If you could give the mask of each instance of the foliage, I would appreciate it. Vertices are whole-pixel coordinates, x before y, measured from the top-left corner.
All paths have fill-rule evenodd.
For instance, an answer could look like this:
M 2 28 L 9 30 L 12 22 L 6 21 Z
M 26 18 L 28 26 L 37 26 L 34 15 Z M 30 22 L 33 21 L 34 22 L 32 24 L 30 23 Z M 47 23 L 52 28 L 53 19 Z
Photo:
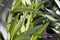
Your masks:
M 52 29 L 56 29 L 57 31 L 56 27 L 58 26 L 59 28 L 60 24 L 59 21 L 60 23 L 59 18 L 60 16 L 57 14 L 56 13 L 57 7 L 51 3 L 53 1 L 43 0 L 13 0 L 13 3 L 9 12 L 9 13 L 6 23 L 7 28 L 8 32 L 8 40 L 38 40 L 39 39 L 40 40 L 40 38 L 44 38 L 43 34 L 42 34 L 44 30 L 48 27 L 50 27 Z M 45 11 L 47 10 L 45 6 L 44 5 L 45 1 L 46 2 L 50 3 L 50 6 L 52 6 L 50 11 L 48 10 L 49 11 Z M 49 36 L 51 36 L 50 34 Z M 58 31 L 59 31 L 59 30 L 58 29 Z M 58 35 L 58 34 L 57 33 L 57 35 Z M 54 38 L 54 35 L 53 36 Z M 56 37 L 56 39 L 57 39 L 57 38 Z

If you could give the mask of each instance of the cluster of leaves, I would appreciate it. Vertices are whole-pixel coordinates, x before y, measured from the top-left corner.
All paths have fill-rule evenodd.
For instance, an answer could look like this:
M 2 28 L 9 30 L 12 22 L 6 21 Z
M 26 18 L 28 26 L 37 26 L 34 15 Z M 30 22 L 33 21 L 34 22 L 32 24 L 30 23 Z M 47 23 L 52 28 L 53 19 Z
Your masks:
M 57 30 L 60 28 L 56 29 L 57 25 L 59 28 L 60 24 L 59 21 L 60 23 L 59 18 L 60 16 L 57 14 L 56 13 L 57 7 L 56 6 L 52 4 L 52 0 L 51 1 L 45 0 L 13 0 L 13 3 L 9 12 L 9 13 L 6 23 L 7 28 L 8 32 L 8 40 L 39 40 L 37 39 L 42 40 L 38 38 L 44 38 L 42 34 L 44 30 L 48 27 L 53 28 Z M 45 2 L 49 2 L 47 4 L 49 3 L 51 7 L 52 6 L 50 11 L 48 10 L 47 12 L 44 5 Z M 54 34 L 53 36 L 55 37 Z M 50 36 L 50 35 L 49 34 L 49 36 Z
M 44 30 L 46 29 L 47 26 L 48 26 L 49 22 L 47 19 L 46 23 L 42 21 L 45 21 L 46 18 L 42 17 L 42 12 L 38 11 L 40 9 L 40 6 L 42 6 L 42 5 L 39 0 L 14 0 L 10 12 L 9 12 L 9 15 L 7 19 L 8 36 L 9 37 L 8 40 L 38 40 L 40 34 L 41 35 Z M 42 20 L 41 20 L 42 19 Z M 10 36 L 10 37 L 9 36 Z

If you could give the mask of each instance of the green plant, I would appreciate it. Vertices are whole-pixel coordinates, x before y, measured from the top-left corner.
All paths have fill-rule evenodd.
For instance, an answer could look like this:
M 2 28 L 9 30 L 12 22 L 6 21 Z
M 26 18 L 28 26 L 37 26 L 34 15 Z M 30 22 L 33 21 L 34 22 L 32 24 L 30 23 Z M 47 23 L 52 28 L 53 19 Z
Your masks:
M 53 28 L 57 30 L 55 27 L 58 26 L 59 28 L 60 24 L 59 26 L 60 22 L 59 24 L 60 20 L 59 22 L 59 17 L 54 11 L 56 10 L 55 7 L 56 8 L 58 7 L 53 6 L 54 8 L 51 9 L 53 10 L 52 12 L 48 10 L 48 11 L 49 12 L 45 11 L 45 8 L 44 3 L 48 1 L 49 0 L 13 0 L 13 3 L 9 12 L 9 13 L 6 23 L 7 28 L 8 32 L 8 40 L 38 40 L 40 38 L 44 38 L 43 34 L 42 34 L 44 30 L 48 27 L 51 27 L 53 30 Z M 43 11 L 42 12 L 42 10 L 43 10 Z

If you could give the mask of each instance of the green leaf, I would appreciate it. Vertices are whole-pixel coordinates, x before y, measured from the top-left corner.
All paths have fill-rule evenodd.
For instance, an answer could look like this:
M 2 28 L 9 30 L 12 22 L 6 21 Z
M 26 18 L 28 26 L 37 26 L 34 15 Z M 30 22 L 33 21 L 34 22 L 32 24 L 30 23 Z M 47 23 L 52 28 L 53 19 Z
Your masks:
M 33 33 L 34 33 L 36 30 L 38 34 L 39 34 L 46 28 L 49 23 L 48 21 L 46 24 L 42 26 L 40 25 L 33 28 L 29 30 L 28 30 L 24 33 L 17 37 L 15 40 L 19 40 L 17 39 L 22 40 L 23 40 L 24 37 L 24 40 L 29 38 L 26 37 L 28 37 Z M 38 29 L 39 31 L 37 31 Z M 41 32 L 39 32 L 40 30 Z
M 17 9 L 13 12 L 22 12 L 20 11 L 25 12 L 27 12 L 25 11 L 35 13 L 41 15 L 42 13 L 42 11 L 39 11 L 34 9 L 26 8 L 27 7 L 23 8 L 21 7 L 19 8 L 15 8 Z
M 53 16 L 47 15 L 43 15 L 46 17 L 50 20 L 54 22 L 58 21 L 57 20 L 57 18 L 56 20 Z
M 37 40 L 39 36 L 40 34 L 41 36 L 41 34 L 46 28 L 49 24 L 49 22 L 46 23 L 40 28 L 33 34 L 32 40 Z
M 26 13 L 24 13 L 24 14 L 20 20 L 19 19 L 18 23 L 16 23 L 10 31 L 11 39 L 12 39 L 17 32 L 19 30 L 20 30 L 23 23 L 25 21 Z
M 12 34 L 15 27 L 16 26 L 18 21 L 18 16 L 20 15 L 15 16 L 14 22 L 13 20 L 12 22 L 9 30 L 11 38 L 13 35 Z
M 25 6 L 27 2 L 28 5 L 32 5 L 31 4 L 30 0 L 22 0 L 22 2 Z
M 7 24 L 8 24 L 12 22 L 12 16 L 13 16 L 10 12 L 7 20 Z
M 13 0 L 13 5 L 12 3 L 11 12 L 13 10 L 20 4 L 21 0 Z
M 13 16 L 10 12 L 7 19 L 6 25 L 9 31 L 10 28 Z
M 48 13 L 57 18 L 59 18 L 59 16 L 53 11 L 46 8 L 45 8 L 48 12 Z
M 24 38 L 24 40 L 29 38 L 26 38 L 30 36 L 28 35 L 30 35 L 41 27 L 41 25 L 40 25 L 38 26 L 37 26 L 29 30 L 28 30 L 20 35 L 16 37 L 16 39 L 14 40 L 23 40 Z

